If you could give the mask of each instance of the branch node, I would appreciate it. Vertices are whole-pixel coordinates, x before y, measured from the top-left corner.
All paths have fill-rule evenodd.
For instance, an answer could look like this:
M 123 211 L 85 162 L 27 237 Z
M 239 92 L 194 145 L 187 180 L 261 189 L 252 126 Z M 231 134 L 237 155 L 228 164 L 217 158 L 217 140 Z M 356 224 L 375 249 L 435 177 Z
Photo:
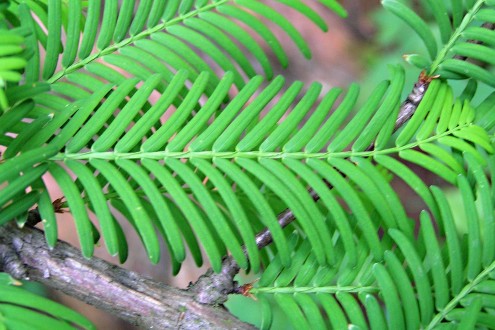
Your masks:
M 1 270 L 9 274 L 13 277 L 17 279 L 22 279 L 29 280 L 28 273 L 26 268 L 24 264 L 19 257 L 17 253 L 14 249 L 7 245 L 1 244 L 0 247 L 0 270 Z
M 234 293 L 237 287 L 237 283 L 234 280 L 235 275 L 239 272 L 240 268 L 232 257 L 229 256 L 223 260 L 223 264 L 221 272 L 217 274 L 210 269 L 193 284 L 190 289 L 196 293 L 194 299 L 201 304 L 214 305 L 222 304 L 226 302 L 229 294 Z

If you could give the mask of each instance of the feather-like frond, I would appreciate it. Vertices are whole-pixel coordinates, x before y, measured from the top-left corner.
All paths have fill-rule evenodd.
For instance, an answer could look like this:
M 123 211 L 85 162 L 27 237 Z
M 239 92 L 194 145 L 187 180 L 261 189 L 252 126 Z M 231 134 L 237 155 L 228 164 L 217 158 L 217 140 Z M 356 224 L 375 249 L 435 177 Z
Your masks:
M 493 316 L 485 311 L 492 307 L 493 284 L 492 276 L 495 266 L 493 261 L 494 243 L 493 229 L 494 221 L 492 200 L 487 192 L 490 188 L 489 180 L 474 156 L 466 153 L 467 175 L 459 175 L 456 181 L 464 210 L 464 217 L 453 215 L 445 194 L 438 187 L 432 186 L 430 190 L 439 208 L 439 213 L 434 219 L 424 210 L 420 217 L 420 233 L 417 239 L 410 237 L 402 230 L 389 229 L 390 241 L 386 243 L 382 241 L 382 246 L 391 245 L 384 253 L 384 263 L 373 262 L 365 245 L 359 244 L 359 254 L 358 263 L 352 267 L 348 264 L 350 256 L 341 249 L 341 239 L 338 235 L 330 244 L 340 253 L 337 264 L 331 267 L 318 265 L 310 244 L 296 235 L 292 237 L 290 243 L 293 248 L 292 258 L 293 262 L 289 267 L 283 266 L 280 256 L 276 256 L 253 288 L 249 288 L 248 293 L 257 297 L 260 304 L 268 301 L 279 306 L 283 313 L 295 327 L 312 328 L 317 325 L 321 328 L 347 328 L 352 325 L 362 328 L 381 329 L 421 328 L 432 329 L 442 326 L 493 328 Z M 268 328 L 274 317 L 271 309 L 262 309 L 268 314 L 262 316 L 264 328 Z M 482 203 L 482 208 L 476 208 L 476 203 Z
M 286 265 L 291 260 L 285 237 L 276 221 L 278 210 L 264 201 L 263 190 L 273 194 L 292 210 L 311 244 L 317 260 L 322 265 L 336 263 L 336 253 L 326 245 L 336 230 L 345 238 L 344 250 L 349 252 L 349 263 L 356 264 L 358 257 L 352 232 L 361 232 L 375 260 L 382 260 L 388 235 L 379 237 L 379 228 L 396 228 L 413 238 L 413 226 L 403 211 L 393 207 L 399 200 L 378 168 L 368 160 L 369 156 L 411 185 L 435 213 L 436 207 L 428 191 L 411 172 L 400 166 L 390 156 L 397 154 L 406 161 L 418 164 L 454 184 L 458 174 L 465 174 L 462 163 L 450 154 L 452 149 L 471 154 L 482 164 L 483 158 L 473 144 L 493 152 L 489 136 L 481 127 L 473 125 L 474 113 L 468 101 L 454 103 L 450 88 L 444 83 L 434 81 L 410 122 L 397 134 L 395 146 L 387 146 L 399 107 L 404 75 L 401 67 L 391 67 L 392 79 L 379 84 L 375 92 L 352 118 L 360 90 L 356 85 L 352 85 L 336 107 L 340 89 L 331 90 L 318 101 L 320 86 L 314 84 L 299 98 L 303 85 L 297 82 L 286 87 L 282 78 L 278 77 L 261 89 L 262 78 L 255 77 L 227 103 L 221 113 L 216 112 L 235 83 L 233 73 L 226 74 L 209 97 L 204 94 L 211 75 L 203 73 L 187 87 L 187 73 L 179 72 L 164 90 L 159 88 L 160 74 L 155 74 L 138 87 L 138 79 L 128 79 L 114 86 L 108 84 L 97 93 L 74 105 L 74 110 L 57 115 L 38 132 L 23 140 L 22 148 L 14 142 L 6 150 L 7 163 L 22 163 L 22 172 L 40 160 L 29 156 L 30 163 L 23 158 L 32 153 L 51 163 L 48 170 L 60 186 L 75 220 L 84 254 L 90 257 L 95 239 L 88 209 L 97 215 L 109 253 L 126 255 L 126 248 L 122 247 L 114 207 L 128 219 L 140 235 L 152 261 L 158 261 L 159 246 L 154 227 L 159 227 L 177 264 L 184 260 L 186 249 L 180 235 L 190 245 L 191 229 L 203 246 L 215 269 L 219 269 L 222 255 L 228 250 L 243 267 L 259 268 L 260 257 L 253 236 L 261 226 L 267 226 L 273 233 L 275 243 Z M 326 218 L 306 189 L 312 186 L 336 223 L 329 227 Z M 32 173 L 32 178 L 21 175 L 12 187 L 13 191 L 21 191 L 37 177 Z M 169 203 L 176 205 L 188 223 L 186 228 L 173 216 Z M 155 103 L 146 109 L 141 108 L 153 93 L 161 92 Z M 54 209 L 44 204 L 42 218 L 54 219 Z M 354 216 L 348 216 L 338 201 L 343 200 Z M 376 150 L 371 152 L 364 149 L 377 140 Z M 240 245 L 246 245 L 249 260 L 245 258 Z M 172 105 L 179 97 L 183 100 L 177 109 Z M 258 220 L 247 219 L 254 211 Z M 70 178 L 71 172 L 78 178 L 75 183 Z M 62 150 L 57 155 L 47 152 L 52 150 Z M 324 181 L 335 188 L 329 191 Z M 201 255 L 195 255 L 196 260 L 201 263 Z M 297 127 L 304 116 L 305 124 Z M 163 124 L 162 116 L 170 116 Z M 248 201 L 238 199 L 245 195 Z
M 472 78 L 494 87 L 495 83 L 495 76 L 492 69 L 494 64 L 493 35 L 493 25 L 495 21 L 495 11 L 489 1 L 481 0 L 464 2 L 460 1 L 429 0 L 421 2 L 427 12 L 431 13 L 439 28 L 440 34 L 439 41 L 434 35 L 427 22 L 401 1 L 391 0 L 383 0 L 382 3 L 384 7 L 399 17 L 415 31 L 426 47 L 429 59 L 420 54 L 404 55 L 405 60 L 422 69 L 426 69 L 430 76 L 439 75 L 446 79 L 461 79 Z M 468 57 L 473 61 L 464 61 Z
M 266 76 L 270 78 L 274 73 L 267 54 L 249 31 L 255 31 L 276 55 L 282 65 L 287 66 L 288 59 L 280 42 L 270 29 L 270 24 L 279 27 L 290 37 L 305 56 L 310 57 L 311 53 L 305 41 L 293 24 L 271 7 L 260 1 L 166 1 L 126 1 L 120 4 L 117 0 L 104 1 L 93 1 L 68 5 L 62 2 L 55 1 L 44 4 L 30 1 L 14 5 L 10 9 L 21 17 L 21 25 L 32 34 L 28 42 L 35 53 L 30 59 L 26 73 L 30 81 L 37 81 L 40 68 L 39 43 L 46 55 L 42 71 L 42 79 L 52 83 L 84 68 L 90 72 L 112 82 L 119 76 L 110 68 L 117 67 L 143 79 L 154 73 L 162 72 L 164 79 L 170 79 L 176 70 L 187 69 L 194 79 L 203 71 L 215 72 L 211 65 L 197 54 L 198 50 L 214 62 L 220 71 L 233 71 L 237 87 L 242 87 L 246 78 L 257 74 L 250 60 L 254 58 L 261 66 Z M 305 15 L 323 30 L 327 29 L 326 24 L 312 5 L 280 1 L 281 3 Z M 345 15 L 343 8 L 335 1 L 322 1 L 324 5 L 340 14 Z M 99 68 L 105 66 L 106 70 L 90 70 L 93 63 Z M 271 23 L 260 21 L 259 17 L 263 17 Z M 234 24 L 235 19 L 247 25 Z
M 109 252 L 125 260 L 127 249 L 120 225 L 115 218 L 118 213 L 125 215 L 141 237 L 152 261 L 158 261 L 159 247 L 155 227 L 164 236 L 178 266 L 185 258 L 185 241 L 198 264 L 202 262 L 196 235 L 218 271 L 221 258 L 228 249 L 243 267 L 248 267 L 248 262 L 240 247 L 244 243 L 258 270 L 260 257 L 254 242 L 255 228 L 267 223 L 277 236 L 277 246 L 284 248 L 285 238 L 277 224 L 275 213 L 267 204 L 257 203 L 265 216 L 261 221 L 250 223 L 243 212 L 231 211 L 241 218 L 234 218 L 217 204 L 220 197 L 193 177 L 191 170 L 199 166 L 223 188 L 220 195 L 229 201 L 230 210 L 239 203 L 225 187 L 232 186 L 233 180 L 223 180 L 215 166 L 204 164 L 182 166 L 180 162 L 159 175 L 148 169 L 162 165 L 163 157 L 99 157 L 64 159 L 64 163 L 51 161 L 53 147 L 63 154 L 113 153 L 130 154 L 138 152 L 155 153 L 164 148 L 178 155 L 198 136 L 222 108 L 235 118 L 244 108 L 244 104 L 258 92 L 262 79 L 256 76 L 244 87 L 246 78 L 256 74 L 244 46 L 260 64 L 269 79 L 273 74 L 268 55 L 251 34 L 251 29 L 267 42 L 283 65 L 287 65 L 287 56 L 268 23 L 258 17 L 265 17 L 286 32 L 308 58 L 310 53 L 306 43 L 292 24 L 269 6 L 257 1 L 219 1 L 183 2 L 141 1 L 135 6 L 133 1 L 119 2 L 111 0 L 102 4 L 98 1 L 69 5 L 55 1 L 48 3 L 25 2 L 9 5 L 8 10 L 20 17 L 20 22 L 10 22 L 21 27 L 26 36 L 25 43 L 30 52 L 24 67 L 27 85 L 10 88 L 8 95 L 11 111 L 2 116 L 0 128 L 6 149 L 3 155 L 3 166 L 11 169 L 2 173 L 2 182 L 8 182 L 2 201 L 1 219 L 23 218 L 29 208 L 38 201 L 38 211 L 45 223 L 48 244 L 55 244 L 57 236 L 55 213 L 61 211 L 52 205 L 41 176 L 46 172 L 52 176 L 63 191 L 67 205 L 74 216 L 83 254 L 90 257 L 98 234 L 90 219 L 92 213 L 96 215 Z M 299 11 L 325 31 L 326 24 L 310 5 L 280 2 Z M 283 80 L 278 78 L 264 93 L 266 101 L 271 103 L 283 86 Z M 285 113 L 303 85 L 298 83 L 284 107 L 280 107 L 275 117 Z M 197 51 L 216 62 L 220 70 L 229 71 L 222 79 L 217 78 L 216 70 Z M 337 2 L 328 0 L 321 4 L 341 14 L 346 14 Z M 209 139 L 217 145 L 224 145 L 226 139 L 213 134 Z M 233 118 L 223 117 L 212 126 L 221 128 Z M 119 195 L 140 186 L 142 191 L 123 198 Z M 237 87 L 241 94 L 226 106 L 226 102 Z M 245 189 L 252 190 L 257 186 L 248 175 Z M 46 51 L 46 59 L 41 66 L 40 55 Z M 311 102 L 318 95 L 313 88 Z M 171 116 L 164 125 L 162 116 Z M 261 103 L 257 107 L 260 112 L 266 104 Z M 307 112 L 311 106 L 310 102 L 304 105 Z M 236 22 L 249 23 L 250 28 Z M 254 118 L 250 114 L 245 123 Z M 121 74 L 121 69 L 132 76 Z

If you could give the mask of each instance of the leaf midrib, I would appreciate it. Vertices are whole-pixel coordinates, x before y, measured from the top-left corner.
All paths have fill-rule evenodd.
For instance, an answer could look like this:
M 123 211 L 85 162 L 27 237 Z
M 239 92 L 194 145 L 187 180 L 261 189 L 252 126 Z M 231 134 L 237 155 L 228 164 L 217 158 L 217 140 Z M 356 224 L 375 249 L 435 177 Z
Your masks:
M 441 50 L 436 57 L 431 66 L 428 75 L 433 76 L 435 72 L 441 64 L 445 59 L 450 50 L 454 45 L 462 34 L 462 33 L 468 26 L 472 21 L 474 17 L 486 0 L 478 0 L 468 13 L 464 17 L 461 23 L 454 32 L 447 43 Z
M 95 60 L 112 53 L 121 48 L 136 41 L 147 37 L 154 33 L 162 30 L 168 27 L 182 22 L 189 18 L 194 17 L 203 12 L 208 11 L 230 1 L 231 0 L 219 0 L 192 11 L 174 18 L 166 22 L 163 22 L 151 28 L 145 30 L 135 35 L 125 39 L 117 43 L 112 44 L 96 53 L 74 63 L 66 68 L 55 73 L 47 82 L 51 84 L 54 83 L 66 75 L 71 73 L 90 63 Z
M 335 294 L 340 292 L 353 293 L 359 293 L 363 292 L 368 293 L 376 293 L 379 291 L 379 287 L 369 286 L 336 286 L 306 287 L 302 287 L 291 286 L 287 287 L 266 287 L 252 288 L 249 293 L 256 294 L 282 294 L 280 293 L 287 294 L 304 293 L 308 294 L 319 293 L 324 293 Z
M 489 277 L 491 273 L 495 270 L 495 260 L 486 268 L 472 281 L 465 285 L 463 289 L 440 311 L 438 312 L 425 329 L 427 330 L 434 329 L 447 315 L 451 311 L 458 305 L 461 300 L 474 290 L 474 288 L 484 280 Z
M 473 124 L 467 123 L 433 136 L 426 139 L 409 143 L 399 147 L 394 147 L 380 150 L 364 151 L 321 152 L 311 153 L 302 151 L 298 152 L 266 152 L 257 150 L 249 151 L 214 151 L 210 150 L 206 151 L 170 151 L 166 150 L 162 151 L 148 152 L 139 151 L 137 152 L 121 153 L 112 151 L 102 152 L 59 153 L 48 160 L 51 161 L 82 160 L 99 159 L 114 161 L 118 159 L 150 159 L 161 160 L 169 158 L 180 159 L 203 159 L 224 158 L 228 159 L 241 158 L 259 158 L 282 159 L 286 158 L 299 159 L 309 159 L 314 158 L 318 159 L 339 158 L 364 157 L 393 154 L 406 150 L 412 149 L 426 143 L 431 143 L 445 136 L 449 136 Z

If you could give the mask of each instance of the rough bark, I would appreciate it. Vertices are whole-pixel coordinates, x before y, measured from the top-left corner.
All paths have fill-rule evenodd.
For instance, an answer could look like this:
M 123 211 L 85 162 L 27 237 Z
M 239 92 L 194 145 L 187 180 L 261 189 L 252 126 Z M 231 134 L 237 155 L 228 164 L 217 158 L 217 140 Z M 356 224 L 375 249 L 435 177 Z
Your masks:
M 215 285 L 205 288 L 204 283 L 215 283 L 215 275 L 210 274 L 211 278 L 206 277 L 185 291 L 148 279 L 95 257 L 89 260 L 82 257 L 79 250 L 60 240 L 54 249 L 49 249 L 45 241 L 43 232 L 37 229 L 28 227 L 20 229 L 12 225 L 0 227 L 0 268 L 14 276 L 40 282 L 51 288 L 61 291 L 96 307 L 109 312 L 133 324 L 143 328 L 164 329 L 209 329 L 255 329 L 250 325 L 239 321 L 220 305 L 203 304 L 198 301 L 204 300 L 210 303 L 218 302 L 218 297 L 208 296 L 215 293 Z M 227 276 L 233 284 L 229 273 L 218 276 Z M 225 283 L 225 278 L 220 282 Z

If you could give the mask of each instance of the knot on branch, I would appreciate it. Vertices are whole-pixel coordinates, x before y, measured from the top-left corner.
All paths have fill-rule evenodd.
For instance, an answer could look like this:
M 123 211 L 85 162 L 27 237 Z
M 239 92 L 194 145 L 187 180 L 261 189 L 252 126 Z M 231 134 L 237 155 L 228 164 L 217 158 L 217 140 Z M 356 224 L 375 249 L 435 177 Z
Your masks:
M 237 286 L 234 280 L 234 276 L 239 272 L 240 268 L 232 257 L 228 257 L 223 260 L 222 269 L 220 273 L 214 273 L 211 269 L 197 280 L 190 288 L 191 291 L 195 293 L 195 300 L 201 304 L 214 305 L 222 304 L 226 302 L 228 294 L 235 292 Z
M 13 277 L 17 279 L 26 279 L 28 278 L 27 274 L 27 270 L 24 264 L 19 257 L 15 249 L 10 246 L 4 244 L 0 244 L 0 270 L 9 274 Z

